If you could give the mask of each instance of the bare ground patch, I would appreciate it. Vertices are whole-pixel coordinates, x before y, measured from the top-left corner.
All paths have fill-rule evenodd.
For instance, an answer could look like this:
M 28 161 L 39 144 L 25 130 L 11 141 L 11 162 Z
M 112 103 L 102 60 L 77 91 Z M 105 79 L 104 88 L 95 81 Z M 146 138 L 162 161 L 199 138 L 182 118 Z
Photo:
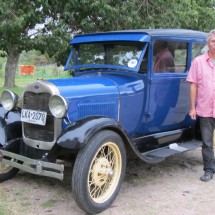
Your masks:
M 203 174 L 202 167 L 201 148 L 172 157 L 161 163 L 154 165 L 150 165 L 143 162 L 138 159 L 129 159 L 127 165 L 127 170 L 126 177 L 119 194 L 112 206 L 100 214 L 105 215 L 164 215 L 168 214 L 175 215 L 214 215 L 215 207 L 214 201 L 215 197 L 215 179 L 207 183 L 199 181 L 199 177 Z M 13 179 L 0 184 L 0 215 L 72 215 L 70 214 L 78 215 L 85 214 L 77 206 L 72 196 L 71 183 L 71 168 L 66 168 L 66 176 L 63 182 L 53 179 L 35 176 L 27 173 L 21 172 Z

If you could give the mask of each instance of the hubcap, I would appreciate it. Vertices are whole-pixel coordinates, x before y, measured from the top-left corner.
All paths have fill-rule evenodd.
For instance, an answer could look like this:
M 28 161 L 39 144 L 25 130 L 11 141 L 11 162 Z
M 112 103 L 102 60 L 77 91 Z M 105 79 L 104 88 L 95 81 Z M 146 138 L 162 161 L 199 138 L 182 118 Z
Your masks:
M 100 187 L 106 183 L 107 183 L 109 176 L 109 172 L 111 171 L 113 172 L 111 168 L 110 164 L 106 158 L 104 157 L 100 158 L 99 157 L 97 161 L 96 159 L 94 166 L 93 164 L 92 177 L 92 181 L 94 181 L 95 185 Z

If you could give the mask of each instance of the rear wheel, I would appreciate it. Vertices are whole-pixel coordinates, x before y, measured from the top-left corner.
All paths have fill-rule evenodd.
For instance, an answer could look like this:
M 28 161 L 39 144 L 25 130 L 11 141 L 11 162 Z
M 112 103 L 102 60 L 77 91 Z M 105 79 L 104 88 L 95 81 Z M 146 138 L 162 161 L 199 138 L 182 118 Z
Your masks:
M 74 196 L 74 198 L 79 207 L 83 209 L 85 212 L 93 214 L 98 213 L 104 210 L 110 206 L 115 199 L 119 191 L 125 176 L 126 160 L 126 154 L 124 145 L 122 139 L 119 135 L 112 131 L 104 130 L 106 131 L 101 131 L 91 138 L 87 145 L 82 149 L 80 151 L 76 159 L 74 166 L 72 178 L 72 189 Z

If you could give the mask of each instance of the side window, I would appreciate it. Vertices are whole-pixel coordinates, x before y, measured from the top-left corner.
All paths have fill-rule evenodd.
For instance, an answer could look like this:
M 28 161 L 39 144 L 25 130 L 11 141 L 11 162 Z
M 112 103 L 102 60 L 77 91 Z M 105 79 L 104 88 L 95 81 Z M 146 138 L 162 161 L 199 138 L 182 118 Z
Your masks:
M 208 49 L 207 45 L 204 43 L 193 43 L 192 48 L 192 60 L 199 55 L 200 55 L 206 52 Z
M 187 55 L 188 44 L 184 42 L 175 41 L 157 40 L 156 40 L 153 45 L 153 69 L 155 73 L 168 72 L 174 72 L 178 73 L 179 72 L 185 72 L 186 69 Z

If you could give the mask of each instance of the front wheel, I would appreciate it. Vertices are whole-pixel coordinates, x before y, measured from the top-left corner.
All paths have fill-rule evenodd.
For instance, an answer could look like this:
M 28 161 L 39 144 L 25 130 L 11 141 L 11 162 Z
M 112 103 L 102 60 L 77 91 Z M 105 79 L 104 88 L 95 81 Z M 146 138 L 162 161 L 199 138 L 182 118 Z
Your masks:
M 14 177 L 19 171 L 19 169 L 12 167 L 8 165 L 4 164 L 0 162 L 0 183 L 4 181 L 8 180 Z
M 78 206 L 86 212 L 92 214 L 98 213 L 108 208 L 112 203 L 115 199 L 119 191 L 124 179 L 126 166 L 126 153 L 122 138 L 113 131 L 105 130 L 100 132 L 93 136 L 84 148 L 80 150 L 75 162 L 72 177 L 72 191 L 76 202 Z

